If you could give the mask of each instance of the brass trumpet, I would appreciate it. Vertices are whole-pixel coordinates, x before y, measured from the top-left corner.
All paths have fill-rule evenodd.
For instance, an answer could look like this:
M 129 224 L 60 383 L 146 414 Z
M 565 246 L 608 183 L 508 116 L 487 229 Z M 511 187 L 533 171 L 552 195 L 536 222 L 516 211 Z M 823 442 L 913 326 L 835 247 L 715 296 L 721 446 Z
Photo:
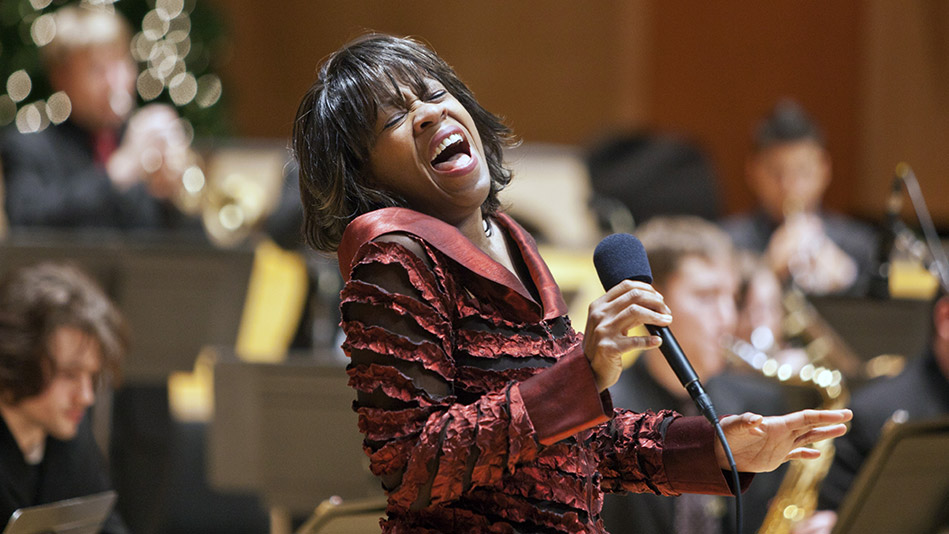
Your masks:
M 215 245 L 223 247 L 232 247 L 245 240 L 249 235 L 274 209 L 279 199 L 284 166 L 286 162 L 286 149 L 260 145 L 260 147 L 231 147 L 214 150 L 206 159 L 206 165 L 202 165 L 200 159 L 187 168 L 181 177 L 182 183 L 174 200 L 177 208 L 186 214 L 200 216 L 206 234 Z

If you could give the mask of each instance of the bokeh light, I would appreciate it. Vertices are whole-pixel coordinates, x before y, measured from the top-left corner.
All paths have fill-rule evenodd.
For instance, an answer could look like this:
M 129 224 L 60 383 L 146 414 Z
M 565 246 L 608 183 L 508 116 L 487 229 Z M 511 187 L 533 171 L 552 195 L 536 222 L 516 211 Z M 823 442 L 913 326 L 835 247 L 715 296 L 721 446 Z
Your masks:
M 130 49 L 133 57 L 137 62 L 144 62 L 148 59 L 153 43 L 141 32 L 138 32 L 132 37 Z
M 207 108 L 217 103 L 221 96 L 222 92 L 222 84 L 220 78 L 213 74 L 206 74 L 197 80 L 197 88 L 196 103 L 202 108 Z
M 195 132 L 194 127 L 190 121 L 186 118 L 182 117 L 180 120 L 180 123 L 185 135 L 186 143 L 190 145 L 194 140 Z
M 71 101 L 64 91 L 59 91 L 50 96 L 46 104 L 46 112 L 51 123 L 59 124 L 66 120 L 69 116 L 71 112 Z
M 200 192 L 204 187 L 206 180 L 203 172 L 200 167 L 195 165 L 186 169 L 182 177 L 182 182 L 185 189 L 190 193 L 194 194 Z
M 49 14 L 45 14 L 36 18 L 31 25 L 31 36 L 36 46 L 40 47 L 44 46 L 52 41 L 56 34 L 56 26 L 54 18 Z
M 184 8 L 184 0 L 157 0 L 155 7 L 155 11 L 159 16 L 163 20 L 169 21 L 179 16 Z
M 7 80 L 6 86 L 7 92 L 11 99 L 15 102 L 19 102 L 25 99 L 29 94 L 32 88 L 32 81 L 29 75 L 26 71 L 21 69 L 11 74 Z
M 191 23 L 190 18 L 182 16 L 169 21 L 169 31 L 165 38 L 169 41 L 177 43 L 188 37 L 190 35 L 191 27 Z
M 194 77 L 191 73 L 185 72 L 176 75 L 169 84 L 169 93 L 174 103 L 180 107 L 192 101 L 195 97 L 197 90 L 197 83 Z
M 146 14 L 142 21 L 142 31 L 147 38 L 155 42 L 165 36 L 169 29 L 169 21 L 162 18 L 156 10 L 152 10 Z
M 137 91 L 145 101 L 151 101 L 158 97 L 164 89 L 164 85 L 161 80 L 160 80 L 153 75 L 151 69 L 143 71 L 138 77 L 136 84 Z
M 22 107 L 16 116 L 16 125 L 18 130 L 23 133 L 33 133 L 43 130 L 48 124 L 48 120 L 45 115 L 45 103 L 41 102 L 32 103 Z
M 230 231 L 234 231 L 241 227 L 245 219 L 244 213 L 240 206 L 233 204 L 227 204 L 221 208 L 218 214 L 220 224 L 226 229 Z

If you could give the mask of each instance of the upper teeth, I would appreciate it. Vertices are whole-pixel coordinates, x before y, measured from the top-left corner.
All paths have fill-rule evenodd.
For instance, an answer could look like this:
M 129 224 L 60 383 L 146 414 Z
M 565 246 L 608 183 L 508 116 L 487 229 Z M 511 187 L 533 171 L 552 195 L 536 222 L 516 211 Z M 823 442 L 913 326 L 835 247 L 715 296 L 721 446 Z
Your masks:
M 438 146 L 435 151 L 433 159 L 438 157 L 447 147 L 455 143 L 463 141 L 461 134 L 457 133 L 453 133 L 444 139 Z

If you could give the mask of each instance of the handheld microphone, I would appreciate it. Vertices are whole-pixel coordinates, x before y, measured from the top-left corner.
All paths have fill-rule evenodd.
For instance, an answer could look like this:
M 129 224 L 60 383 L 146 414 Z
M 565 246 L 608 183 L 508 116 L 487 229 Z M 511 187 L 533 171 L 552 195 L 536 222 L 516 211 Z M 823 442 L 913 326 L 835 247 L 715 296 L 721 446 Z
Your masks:
M 613 234 L 603 239 L 596 247 L 593 258 L 595 267 L 603 287 L 607 291 L 624 280 L 628 279 L 652 284 L 652 275 L 645 249 L 639 239 L 629 234 Z M 714 425 L 718 423 L 717 414 L 696 373 L 669 328 L 652 325 L 645 325 L 650 333 L 661 338 L 662 342 L 659 349 L 683 386 L 687 390 L 700 412 Z

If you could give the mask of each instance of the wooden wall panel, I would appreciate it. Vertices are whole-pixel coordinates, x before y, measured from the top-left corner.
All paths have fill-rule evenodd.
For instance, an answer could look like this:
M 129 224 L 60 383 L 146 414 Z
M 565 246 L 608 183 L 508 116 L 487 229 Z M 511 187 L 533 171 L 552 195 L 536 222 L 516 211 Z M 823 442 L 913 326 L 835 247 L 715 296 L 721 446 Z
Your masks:
M 712 155 L 723 182 L 728 211 L 747 209 L 754 201 L 744 181 L 744 166 L 754 125 L 780 97 L 791 97 L 799 101 L 820 122 L 828 138 L 835 173 L 826 203 L 832 207 L 848 211 L 851 206 L 850 190 L 856 182 L 856 141 L 858 106 L 854 96 L 858 93 L 860 4 L 855 2 L 805 2 L 792 0 L 753 2 L 731 0 L 718 2 L 663 2 L 656 15 L 652 121 L 658 128 L 693 134 Z
M 636 0 L 517 2 L 490 0 L 480 2 L 287 0 L 269 3 L 247 0 L 213 0 L 229 21 L 232 39 L 221 70 L 240 136 L 288 138 L 298 100 L 314 79 L 318 62 L 345 41 L 369 29 L 423 38 L 454 66 L 487 108 L 505 117 L 525 141 L 586 145 L 607 131 L 648 127 L 694 137 L 708 150 L 719 172 L 728 213 L 749 208 L 754 201 L 744 182 L 743 168 L 752 127 L 779 97 L 797 98 L 825 128 L 834 162 L 834 178 L 827 199 L 828 206 L 872 220 L 880 216 L 890 162 L 894 157 L 911 158 L 935 198 L 931 206 L 937 221 L 949 226 L 949 206 L 946 179 L 938 174 L 947 167 L 946 70 L 925 74 L 917 68 L 919 53 L 949 54 L 939 45 L 945 33 L 931 32 L 927 43 L 914 36 L 915 26 L 946 11 L 937 0 L 920 1 L 910 10 L 901 3 L 776 0 L 766 3 L 737 0 L 711 2 Z
M 905 161 L 913 168 L 932 216 L 939 227 L 949 231 L 949 97 L 949 5 L 940 0 L 923 0 L 907 3 L 894 3 L 883 0 L 868 1 L 869 11 L 865 41 L 867 56 L 862 80 L 863 94 L 861 114 L 863 126 L 859 140 L 863 183 L 855 191 L 856 209 L 863 213 L 879 212 L 882 197 L 880 192 L 888 190 L 897 162 Z M 904 220 L 914 228 L 918 227 L 908 196 L 903 209 Z
M 416 36 L 429 43 L 453 66 L 488 109 L 505 117 L 524 140 L 579 144 L 619 117 L 645 116 L 645 110 L 620 100 L 627 91 L 642 91 L 643 86 L 631 87 L 628 73 L 635 70 L 637 58 L 622 57 L 641 49 L 635 45 L 639 37 L 628 34 L 618 18 L 633 16 L 646 2 L 608 1 L 593 7 L 583 2 L 560 0 L 541 3 L 492 0 L 481 2 L 408 1 L 404 2 L 343 2 L 292 0 L 263 4 L 254 0 L 216 0 L 232 26 L 232 44 L 223 73 L 240 135 L 276 137 L 287 136 L 298 101 L 314 79 L 318 62 L 349 39 L 369 30 Z

